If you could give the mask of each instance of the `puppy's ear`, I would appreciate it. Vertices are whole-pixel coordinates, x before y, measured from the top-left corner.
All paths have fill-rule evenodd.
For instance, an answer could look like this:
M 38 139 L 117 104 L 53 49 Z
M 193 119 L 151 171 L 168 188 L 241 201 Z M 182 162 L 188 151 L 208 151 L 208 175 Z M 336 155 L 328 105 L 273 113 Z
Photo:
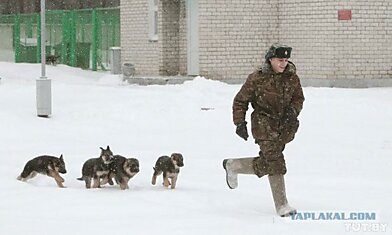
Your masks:
M 107 144 L 107 149 L 105 150 L 110 150 L 109 144 L 108 146 Z
M 171 158 L 174 160 L 180 158 L 181 154 L 177 153 L 172 153 Z
M 100 148 L 103 152 L 104 149 L 101 147 Z
M 61 154 L 62 155 L 58 158 L 62 161 L 63 161 L 63 154 Z

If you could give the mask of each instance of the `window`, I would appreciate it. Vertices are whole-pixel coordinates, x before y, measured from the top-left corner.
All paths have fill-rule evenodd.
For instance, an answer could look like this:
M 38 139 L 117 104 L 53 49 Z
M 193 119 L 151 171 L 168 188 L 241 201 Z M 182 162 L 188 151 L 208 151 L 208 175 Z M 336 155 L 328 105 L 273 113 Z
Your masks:
M 149 2 L 149 40 L 153 41 L 157 41 L 158 39 L 158 0 L 148 0 Z

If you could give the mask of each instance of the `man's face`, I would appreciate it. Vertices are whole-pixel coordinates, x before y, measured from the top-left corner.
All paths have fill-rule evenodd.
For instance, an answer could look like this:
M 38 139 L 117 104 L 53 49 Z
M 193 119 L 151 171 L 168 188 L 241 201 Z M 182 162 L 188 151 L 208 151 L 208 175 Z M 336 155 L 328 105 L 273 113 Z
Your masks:
M 271 66 L 274 71 L 274 72 L 278 73 L 282 73 L 285 69 L 288 63 L 288 59 L 286 58 L 277 58 L 275 57 L 270 59 Z

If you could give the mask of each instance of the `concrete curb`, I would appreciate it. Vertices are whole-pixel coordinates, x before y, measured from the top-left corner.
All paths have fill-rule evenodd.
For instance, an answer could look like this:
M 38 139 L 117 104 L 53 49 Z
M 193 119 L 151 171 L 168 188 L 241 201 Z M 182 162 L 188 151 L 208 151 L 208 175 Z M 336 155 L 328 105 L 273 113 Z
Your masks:
M 301 79 L 301 83 L 303 87 L 324 87 L 349 88 L 360 88 L 383 87 L 392 87 L 392 79 Z M 190 81 L 195 78 L 192 76 L 157 76 L 153 77 L 133 77 L 125 80 L 130 84 L 147 85 L 159 85 L 178 84 L 182 84 L 186 81 Z M 227 79 L 223 80 L 216 80 L 229 84 L 243 84 L 245 81 L 245 79 Z
M 186 81 L 191 81 L 195 77 L 187 76 L 163 76 L 161 77 L 134 77 L 126 79 L 125 80 L 130 84 L 135 84 L 144 86 L 151 85 L 159 85 L 178 84 L 182 84 Z
M 301 82 L 302 86 L 307 87 L 326 87 L 347 88 L 361 88 L 382 87 L 392 87 L 392 79 L 301 79 Z
M 360 88 L 383 87 L 392 87 L 392 79 L 303 79 L 302 77 L 301 81 L 301 85 L 304 87 L 328 87 L 333 88 L 331 87 L 342 88 Z M 245 82 L 245 79 L 232 79 L 228 80 L 221 81 L 230 84 L 241 84 Z

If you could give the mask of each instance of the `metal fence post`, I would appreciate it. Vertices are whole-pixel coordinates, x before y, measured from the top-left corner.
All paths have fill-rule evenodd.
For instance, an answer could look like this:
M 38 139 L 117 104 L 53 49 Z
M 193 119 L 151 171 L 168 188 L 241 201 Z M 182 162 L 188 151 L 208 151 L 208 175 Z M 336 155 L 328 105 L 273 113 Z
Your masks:
M 73 10 L 71 11 L 70 26 L 71 24 L 70 31 L 70 41 L 71 39 L 70 49 L 71 53 L 70 58 L 71 62 L 71 66 L 76 67 L 77 62 L 76 53 L 76 22 L 75 11 Z
M 62 16 L 62 31 L 61 50 L 61 63 L 66 64 L 69 62 L 67 60 L 68 56 L 68 48 L 69 34 L 68 13 L 65 11 L 63 11 Z
M 96 9 L 93 9 L 92 14 L 92 69 L 93 71 L 97 71 L 97 56 L 98 38 L 98 29 L 97 18 L 97 14 Z
M 20 47 L 20 16 L 18 13 L 15 17 L 14 22 L 14 41 L 15 57 L 15 61 L 16 63 L 20 62 L 20 52 L 21 54 Z

